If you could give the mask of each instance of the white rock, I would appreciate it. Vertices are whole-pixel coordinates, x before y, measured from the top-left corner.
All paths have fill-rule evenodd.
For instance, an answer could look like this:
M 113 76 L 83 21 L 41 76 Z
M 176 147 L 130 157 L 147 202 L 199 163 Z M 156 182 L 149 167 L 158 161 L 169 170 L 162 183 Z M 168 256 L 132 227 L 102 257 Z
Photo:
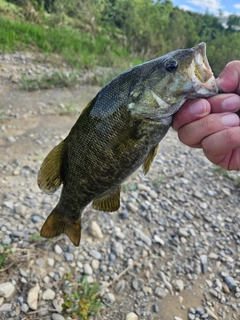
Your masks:
M 158 243 L 163 246 L 164 246 L 165 243 L 164 240 L 162 240 L 159 236 L 155 234 L 154 237 L 154 241 Z
M 55 292 L 49 288 L 47 289 L 43 292 L 42 299 L 47 300 L 53 300 L 55 297 Z
M 138 316 L 133 312 L 131 312 L 126 315 L 126 319 L 124 320 L 138 320 Z
M 99 269 L 99 260 L 95 259 L 93 259 L 91 263 L 93 269 Z
M 59 254 L 60 255 L 61 255 L 63 251 L 61 247 L 57 244 L 56 244 L 54 248 L 55 253 Z
M 91 221 L 89 225 L 89 233 L 94 237 L 98 239 L 102 239 L 103 237 L 103 235 L 100 227 L 97 223 L 96 221 Z
M 52 320 L 65 320 L 65 319 L 62 315 L 55 313 L 53 314 L 52 315 Z
M 47 262 L 48 266 L 54 266 L 54 262 L 55 262 L 53 258 L 47 258 Z
M 11 297 L 15 290 L 15 289 L 14 285 L 10 282 L 4 282 L 6 283 L 1 283 L 0 286 L 0 296 L 4 298 L 8 298 Z
M 38 304 L 38 296 L 40 289 L 38 282 L 34 287 L 29 290 L 28 295 L 27 302 L 29 306 L 32 310 L 37 310 Z
M 22 312 L 26 313 L 28 311 L 29 307 L 25 302 L 23 305 L 22 303 L 21 310 Z
M 83 267 L 84 269 L 84 273 L 87 275 L 92 275 L 93 273 L 92 267 L 87 263 L 85 263 Z
M 4 300 L 4 298 L 2 297 L 0 297 L 0 306 L 3 304 Z
M 3 304 L 0 308 L 0 313 L 5 312 L 11 312 L 12 310 L 12 304 L 10 303 L 7 303 Z

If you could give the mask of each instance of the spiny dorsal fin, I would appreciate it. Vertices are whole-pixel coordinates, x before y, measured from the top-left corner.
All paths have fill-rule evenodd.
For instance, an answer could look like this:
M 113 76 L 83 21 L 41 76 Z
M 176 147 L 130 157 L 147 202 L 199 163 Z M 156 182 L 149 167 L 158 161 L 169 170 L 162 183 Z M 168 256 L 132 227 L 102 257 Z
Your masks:
M 119 188 L 112 192 L 107 194 L 104 196 L 100 198 L 93 201 L 92 205 L 93 209 L 98 210 L 104 211 L 108 211 L 110 212 L 118 210 L 120 206 L 120 195 L 121 187 L 119 187 Z
M 56 213 L 55 208 L 48 217 L 43 225 L 41 230 L 40 235 L 45 238 L 52 238 L 60 235 L 64 232 L 69 238 L 75 246 L 79 246 L 81 235 L 81 223 L 82 222 L 78 221 L 73 222 L 64 220 Z
M 143 166 L 142 164 L 144 174 L 148 174 L 147 173 L 149 170 L 153 161 L 154 157 L 157 155 L 159 147 L 159 144 L 156 145 L 156 146 L 152 148 L 150 152 L 148 154 L 143 163 Z
M 64 145 L 65 141 L 64 139 L 63 141 L 50 151 L 49 153 L 44 160 L 39 171 L 38 176 L 38 185 L 40 189 L 46 193 L 51 194 L 53 194 L 60 186 L 62 182 L 61 171 L 62 161 L 64 149 Z

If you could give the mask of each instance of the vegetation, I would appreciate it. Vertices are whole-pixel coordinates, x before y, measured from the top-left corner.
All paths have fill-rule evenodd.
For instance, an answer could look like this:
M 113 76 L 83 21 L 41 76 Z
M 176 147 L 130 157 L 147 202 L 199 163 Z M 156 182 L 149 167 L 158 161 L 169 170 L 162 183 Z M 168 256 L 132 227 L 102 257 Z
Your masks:
M 0 12 L 2 17 L 0 21 L 0 51 L 11 52 L 18 50 L 31 50 L 58 54 L 69 64 L 78 68 L 90 68 L 97 65 L 125 69 L 140 62 L 163 54 L 178 48 L 191 47 L 202 41 L 206 41 L 209 60 L 216 76 L 229 60 L 239 59 L 240 45 L 240 20 L 238 15 L 231 15 L 226 19 L 220 12 L 218 17 L 207 13 L 205 15 L 181 10 L 173 5 L 170 0 L 79 0 L 10 0 L 6 1 L 0 0 Z
M 72 319 L 78 319 L 80 315 L 82 320 L 87 320 L 90 316 L 98 314 L 103 308 L 103 304 L 98 294 L 100 287 L 98 283 L 89 283 L 86 277 L 80 278 L 79 282 L 75 283 L 71 276 L 66 276 L 65 285 L 63 289 L 64 294 L 63 297 L 64 302 L 62 306 L 63 308 L 63 312 L 67 312 L 71 314 Z
M 13 254 L 13 253 L 10 246 L 6 245 L 4 245 L 0 247 L 0 269 L 2 269 L 4 264 L 7 259 L 9 255 L 9 254 Z

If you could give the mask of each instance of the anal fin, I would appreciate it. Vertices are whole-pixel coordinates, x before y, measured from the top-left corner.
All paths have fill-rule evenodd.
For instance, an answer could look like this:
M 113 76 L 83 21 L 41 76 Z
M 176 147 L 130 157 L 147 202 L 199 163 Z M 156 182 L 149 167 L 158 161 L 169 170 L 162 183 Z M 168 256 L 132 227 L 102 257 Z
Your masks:
M 56 146 L 56 147 L 51 150 L 44 160 L 42 164 L 38 173 L 38 184 L 39 188 L 45 192 L 45 193 L 52 194 L 59 188 L 62 182 L 61 170 L 63 154 L 64 152 L 64 144 L 65 140 L 64 140 Z
M 148 174 L 147 173 L 149 170 L 153 161 L 155 156 L 157 155 L 159 148 L 159 144 L 156 145 L 156 146 L 151 149 L 144 161 L 142 166 L 143 168 L 144 174 Z
M 93 201 L 92 204 L 93 209 L 98 210 L 104 211 L 108 211 L 110 212 L 118 210 L 120 206 L 120 195 L 121 187 L 118 188 L 112 192 L 105 195 L 104 196 Z
M 75 222 L 64 220 L 56 213 L 55 208 L 48 217 L 44 223 L 41 230 L 40 235 L 45 238 L 52 238 L 61 235 L 62 233 L 66 234 L 75 246 L 79 246 L 81 235 L 81 222 L 79 221 L 73 221 Z

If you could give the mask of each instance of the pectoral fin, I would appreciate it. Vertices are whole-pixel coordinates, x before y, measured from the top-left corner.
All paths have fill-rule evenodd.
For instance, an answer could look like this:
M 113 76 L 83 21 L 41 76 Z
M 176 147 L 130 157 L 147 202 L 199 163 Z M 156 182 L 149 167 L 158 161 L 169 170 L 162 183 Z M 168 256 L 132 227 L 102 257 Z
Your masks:
M 51 150 L 44 160 L 39 171 L 38 176 L 38 184 L 39 188 L 45 192 L 45 193 L 52 194 L 59 188 L 62 182 L 61 170 L 63 154 L 64 152 L 64 146 L 65 140 L 64 140 L 59 144 L 55 147 L 55 148 Z
M 146 173 L 148 172 L 150 168 L 154 158 L 157 154 L 159 149 L 159 144 L 158 144 L 154 147 L 153 147 L 146 157 L 142 166 L 143 168 L 144 174 L 148 174 Z
M 64 232 L 69 238 L 75 246 L 79 246 L 81 235 L 81 223 L 80 221 L 76 221 L 74 222 L 61 219 L 61 217 L 56 213 L 55 208 L 48 217 L 43 225 L 41 230 L 40 235 L 45 238 L 52 238 L 60 235 Z
M 93 201 L 92 205 L 93 209 L 98 210 L 104 211 L 108 211 L 110 212 L 118 210 L 120 206 L 120 193 L 121 187 L 119 187 L 119 188 L 112 192 L 107 194 L 104 196 Z

